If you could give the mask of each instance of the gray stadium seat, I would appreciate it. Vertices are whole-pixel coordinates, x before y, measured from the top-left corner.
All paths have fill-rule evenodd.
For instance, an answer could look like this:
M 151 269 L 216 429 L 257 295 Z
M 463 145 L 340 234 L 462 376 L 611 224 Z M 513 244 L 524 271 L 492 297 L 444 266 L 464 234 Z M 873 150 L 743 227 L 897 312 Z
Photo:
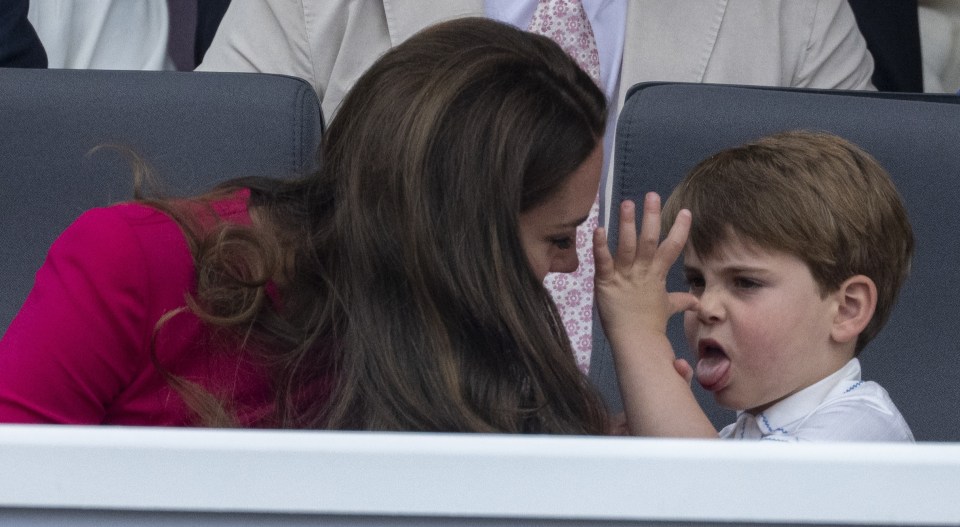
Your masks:
M 4 283 L 0 297 L 0 335 L 4 332 L 32 286 L 34 275 L 52 242 L 64 228 L 86 209 L 129 199 L 132 194 L 132 169 L 118 149 L 95 149 L 103 145 L 120 145 L 138 154 L 152 168 L 152 172 L 170 196 L 197 193 L 229 178 L 244 176 L 292 177 L 313 170 L 323 125 L 319 102 L 308 82 L 278 74 L 0 69 L 0 243 L 0 272 Z
M 619 119 L 612 199 L 614 205 L 625 199 L 639 200 L 647 190 L 666 195 L 698 161 L 715 152 L 779 131 L 798 129 L 829 131 L 853 141 L 873 155 L 891 174 L 906 204 L 915 233 L 917 246 L 911 274 L 888 324 L 861 355 L 864 378 L 882 383 L 901 410 L 919 441 L 960 441 L 960 327 L 956 316 L 960 309 L 960 274 L 960 124 L 960 98 L 950 95 L 896 94 L 693 84 L 651 83 L 632 87 Z M 609 347 L 596 316 L 591 377 L 613 410 L 622 408 Z M 717 427 L 733 422 L 734 413 L 718 407 L 710 394 L 695 386 L 697 397 Z M 689 358 L 679 316 L 672 319 L 668 334 L 679 356 Z M 679 266 L 675 266 L 668 285 L 672 291 L 684 288 Z M 617 240 L 617 206 L 613 206 L 609 239 Z

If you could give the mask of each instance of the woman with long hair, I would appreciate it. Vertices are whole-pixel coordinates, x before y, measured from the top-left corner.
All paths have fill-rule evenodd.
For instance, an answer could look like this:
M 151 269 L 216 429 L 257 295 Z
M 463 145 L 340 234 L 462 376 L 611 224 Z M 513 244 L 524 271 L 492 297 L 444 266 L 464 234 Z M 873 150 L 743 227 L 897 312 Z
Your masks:
M 606 109 L 604 95 L 564 52 L 550 40 L 484 19 L 461 19 L 428 28 L 387 53 L 358 80 L 324 135 L 318 172 L 298 180 L 246 179 L 227 182 L 208 194 L 190 199 L 146 199 L 87 212 L 54 243 L 30 296 L 0 343 L 0 421 L 169 425 L 213 425 L 370 430 L 601 434 L 607 426 L 603 404 L 577 368 L 555 306 L 541 284 L 545 274 L 576 269 L 575 227 L 585 219 L 598 189 Z

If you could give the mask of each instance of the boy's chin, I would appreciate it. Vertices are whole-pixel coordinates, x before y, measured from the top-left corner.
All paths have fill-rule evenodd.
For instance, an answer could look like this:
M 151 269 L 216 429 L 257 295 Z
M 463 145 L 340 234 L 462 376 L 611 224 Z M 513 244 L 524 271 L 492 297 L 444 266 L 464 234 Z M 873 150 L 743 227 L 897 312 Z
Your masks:
M 757 415 L 771 406 L 775 402 L 770 402 L 750 400 L 739 398 L 728 390 L 720 390 L 713 393 L 714 399 L 719 406 L 727 410 L 738 412 L 745 411 L 753 415 Z

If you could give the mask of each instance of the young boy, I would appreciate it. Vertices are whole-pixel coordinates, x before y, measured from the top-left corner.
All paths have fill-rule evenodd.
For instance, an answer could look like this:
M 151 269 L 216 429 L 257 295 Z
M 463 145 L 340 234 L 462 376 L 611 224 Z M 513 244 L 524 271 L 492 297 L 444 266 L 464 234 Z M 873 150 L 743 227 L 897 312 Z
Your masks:
M 887 173 L 866 152 L 838 137 L 822 133 L 786 132 L 719 153 L 700 163 L 673 192 L 664 210 L 664 218 L 676 218 L 661 244 L 659 198 L 651 193 L 645 197 L 640 236 L 636 236 L 634 205 L 626 201 L 621 207 L 619 247 L 612 257 L 601 229 L 595 236 L 597 299 L 604 327 L 612 346 L 630 432 L 640 435 L 686 437 L 718 437 L 689 389 L 690 365 L 677 364 L 665 331 L 667 318 L 683 309 L 687 340 L 696 358 L 695 379 L 724 406 L 740 411 L 736 422 L 721 430 L 719 437 L 785 441 L 861 440 L 913 441 L 910 429 L 882 386 L 860 379 L 859 354 L 886 322 L 910 267 L 914 241 L 905 209 Z M 689 293 L 666 293 L 666 273 L 682 251 Z

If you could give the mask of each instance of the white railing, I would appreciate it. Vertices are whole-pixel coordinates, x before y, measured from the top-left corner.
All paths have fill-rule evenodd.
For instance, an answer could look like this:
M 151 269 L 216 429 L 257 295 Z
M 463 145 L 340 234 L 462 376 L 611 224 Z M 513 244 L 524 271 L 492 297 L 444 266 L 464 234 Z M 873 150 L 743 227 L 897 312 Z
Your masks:
M 0 523 L 11 518 L 40 523 L 45 514 L 57 515 L 124 514 L 210 513 L 199 517 L 261 515 L 362 518 L 438 519 L 540 525 L 573 520 L 579 525 L 595 522 L 672 522 L 960 525 L 960 443 L 886 444 L 853 443 L 788 445 L 774 443 L 618 438 L 220 430 L 4 425 L 0 427 Z

